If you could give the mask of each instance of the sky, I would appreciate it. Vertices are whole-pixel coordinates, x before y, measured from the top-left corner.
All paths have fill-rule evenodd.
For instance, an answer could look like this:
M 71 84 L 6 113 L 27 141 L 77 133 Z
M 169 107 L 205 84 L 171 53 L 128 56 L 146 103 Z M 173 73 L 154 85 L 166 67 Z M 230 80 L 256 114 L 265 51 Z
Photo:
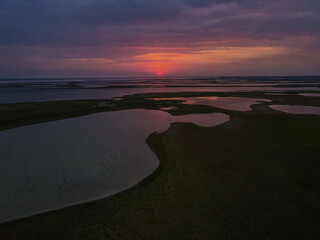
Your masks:
M 98 77 L 155 76 L 160 73 L 166 76 L 241 76 L 320 75 L 320 0 L 157 0 L 0 0 L 0 78 L 14 77 Z

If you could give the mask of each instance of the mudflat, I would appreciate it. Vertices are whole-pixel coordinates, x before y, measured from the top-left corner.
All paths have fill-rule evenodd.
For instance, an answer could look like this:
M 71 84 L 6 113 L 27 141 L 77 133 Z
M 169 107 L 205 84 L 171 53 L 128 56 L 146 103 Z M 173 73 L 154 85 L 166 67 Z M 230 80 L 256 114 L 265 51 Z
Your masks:
M 174 123 L 166 132 L 159 134 L 153 133 L 147 138 L 147 143 L 159 158 L 160 164 L 156 171 L 133 188 L 108 198 L 34 216 L 0 225 L 0 239 L 7 239 L 317 239 L 320 233 L 318 227 L 320 208 L 318 203 L 320 199 L 320 177 L 318 173 L 320 154 L 320 117 L 315 115 L 302 115 L 288 114 L 269 108 L 268 104 L 291 104 L 320 106 L 319 101 L 315 97 L 278 95 L 274 96 L 268 95 L 263 97 L 274 101 L 254 105 L 252 111 L 244 112 L 221 109 L 210 106 L 194 105 L 185 105 L 175 101 L 155 101 L 145 100 L 146 97 L 160 97 L 153 94 L 140 96 L 131 96 L 116 105 L 116 109 L 123 107 L 153 109 L 172 106 L 177 107 L 167 112 L 176 115 L 191 113 L 223 112 L 232 117 L 229 122 L 211 128 L 198 126 L 188 123 Z M 93 106 L 79 115 L 92 111 L 101 111 Z M 253 94 L 245 93 L 246 97 L 261 97 L 261 94 Z M 28 121 L 20 120 L 19 125 L 30 124 L 30 117 Z M 181 97 L 196 96 L 195 92 L 188 95 L 176 94 Z M 162 97 L 174 97 L 174 94 L 163 94 Z M 36 116 L 31 122 L 40 120 Z M 239 97 L 240 93 L 230 95 Z

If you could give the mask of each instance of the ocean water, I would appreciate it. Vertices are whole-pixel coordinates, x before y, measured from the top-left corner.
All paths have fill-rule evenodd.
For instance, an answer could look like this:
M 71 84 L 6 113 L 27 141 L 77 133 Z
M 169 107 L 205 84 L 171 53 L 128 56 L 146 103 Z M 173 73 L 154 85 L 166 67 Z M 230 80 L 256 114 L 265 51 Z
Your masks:
M 0 103 L 37 102 L 45 101 L 64 100 L 87 99 L 103 99 L 139 93 L 160 92 L 177 92 L 200 91 L 216 91 L 223 92 L 246 91 L 269 91 L 276 92 L 291 91 L 295 92 L 312 91 L 320 91 L 320 77 L 183 77 L 179 78 L 100 78 L 84 79 L 84 78 L 70 79 L 0 79 Z

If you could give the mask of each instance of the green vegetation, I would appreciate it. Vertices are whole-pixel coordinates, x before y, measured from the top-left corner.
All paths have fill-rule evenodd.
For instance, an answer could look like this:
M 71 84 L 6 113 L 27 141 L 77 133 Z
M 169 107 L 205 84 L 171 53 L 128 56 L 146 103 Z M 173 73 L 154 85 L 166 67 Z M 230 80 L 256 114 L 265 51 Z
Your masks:
M 224 124 L 210 128 L 201 127 L 188 123 L 175 123 L 164 133 L 150 135 L 146 142 L 159 157 L 160 165 L 158 169 L 135 187 L 114 196 L 108 198 L 55 211 L 0 225 L 0 239 L 10 240 L 63 239 L 178 239 L 318 239 L 320 232 L 319 224 L 320 208 L 320 175 L 318 174 L 320 166 L 320 117 L 312 115 L 296 115 L 286 114 L 269 108 L 266 103 L 253 106 L 254 110 L 247 112 L 230 111 L 212 107 L 191 105 L 187 106 L 175 101 L 155 101 L 143 99 L 151 97 L 194 96 L 200 93 L 162 94 L 134 95 L 115 102 L 115 107 L 105 108 L 95 107 L 100 101 L 73 101 L 57 103 L 43 103 L 43 110 L 47 104 L 66 106 L 66 113 L 71 105 L 66 104 L 82 105 L 72 116 L 88 114 L 92 112 L 133 108 L 155 109 L 167 106 L 176 106 L 178 110 L 171 110 L 173 114 L 182 114 L 196 112 L 223 112 L 231 115 L 231 120 Z M 209 93 L 214 95 L 254 97 L 271 99 L 276 103 L 280 103 L 320 106 L 319 98 L 298 96 L 266 95 L 262 93 Z M 63 110 L 51 108 L 52 118 L 58 113 L 63 117 Z M 0 106 L 0 110 L 7 106 L 7 111 L 14 109 L 13 105 Z M 33 123 L 42 121 L 35 113 Z M 33 119 L 23 116 L 18 124 L 25 125 L 23 119 Z

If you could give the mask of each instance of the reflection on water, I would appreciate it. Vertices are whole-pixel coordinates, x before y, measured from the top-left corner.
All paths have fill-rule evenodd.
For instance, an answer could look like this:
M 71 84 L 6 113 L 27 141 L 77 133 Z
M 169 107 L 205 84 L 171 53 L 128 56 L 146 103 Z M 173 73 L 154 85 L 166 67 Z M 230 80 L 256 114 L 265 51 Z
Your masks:
M 272 92 L 274 93 L 263 93 L 266 95 L 277 95 L 281 96 L 285 95 L 289 95 L 291 94 L 283 93 L 276 93 Z
M 113 78 L 99 79 L 95 78 L 87 79 L 12 79 L 0 79 L 0 103 L 36 102 L 62 100 L 97 99 L 103 99 L 141 93 L 146 93 L 183 92 L 207 91 L 218 92 L 231 92 L 270 91 L 274 92 L 293 91 L 319 91 L 320 83 L 319 77 L 224 77 L 191 77 L 169 78 L 145 78 Z
M 174 107 L 162 107 L 164 108 L 160 108 L 160 110 L 167 111 L 171 110 L 175 110 L 178 108 Z
M 178 100 L 183 101 L 184 104 L 192 104 L 207 105 L 225 109 L 241 111 L 250 111 L 251 107 L 249 106 L 256 104 L 260 102 L 270 102 L 270 100 L 266 99 L 247 98 L 233 97 L 219 97 L 211 96 L 209 97 L 194 97 L 186 98 L 182 97 L 170 98 L 151 98 L 154 100 Z
M 240 87 L 198 87 L 196 88 L 180 87 L 148 88 L 122 88 L 100 89 L 12 89 L 14 90 L 0 88 L 0 104 L 9 103 L 32 102 L 42 102 L 49 101 L 68 100 L 95 99 L 104 99 L 118 97 L 135 94 L 146 93 L 156 93 L 179 92 L 240 92 L 261 91 L 259 92 L 268 91 L 297 91 L 316 90 L 319 88 L 311 87 L 283 88 L 265 87 L 247 87 L 245 84 Z
M 309 114 L 320 115 L 320 107 L 309 106 L 289 105 L 269 105 L 269 107 L 273 108 L 273 109 L 288 113 L 295 114 Z
M 213 126 L 229 121 L 229 116 L 220 113 L 208 114 L 196 114 L 180 116 L 172 116 L 162 111 L 138 110 L 121 111 L 95 114 L 87 116 L 17 128 L 0 132 L 0 191 L 1 195 L 0 202 L 0 222 L 6 221 L 41 212 L 112 195 L 136 184 L 155 170 L 158 165 L 158 159 L 146 144 L 146 137 L 153 132 L 167 129 L 172 122 L 191 122 L 203 126 Z

